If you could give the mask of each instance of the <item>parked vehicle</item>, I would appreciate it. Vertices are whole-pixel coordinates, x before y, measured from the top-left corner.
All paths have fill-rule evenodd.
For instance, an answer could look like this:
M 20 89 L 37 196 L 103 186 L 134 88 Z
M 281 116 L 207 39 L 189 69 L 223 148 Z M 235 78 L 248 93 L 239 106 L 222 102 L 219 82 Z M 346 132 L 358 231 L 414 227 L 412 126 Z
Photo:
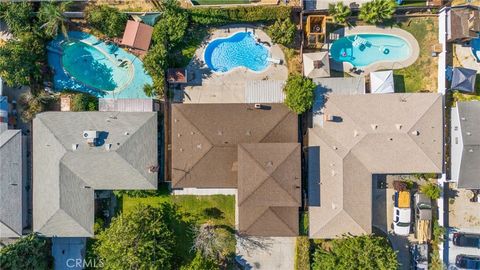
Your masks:
M 475 234 L 458 232 L 453 234 L 453 244 L 456 246 L 464 247 L 479 248 L 480 250 L 480 234 Z
M 424 243 L 426 244 L 414 244 L 414 245 L 410 247 L 411 257 L 411 263 L 412 261 L 411 269 L 416 270 L 428 270 L 428 244 Z
M 394 233 L 398 235 L 408 236 L 410 232 L 411 223 L 412 223 L 411 217 L 410 198 L 410 193 L 407 191 L 395 191 L 394 198 L 394 210 L 393 221 Z
M 414 196 L 415 207 L 415 237 L 418 239 L 419 243 L 425 243 L 431 239 L 431 232 L 432 222 L 431 224 L 432 216 L 432 208 L 431 199 L 421 193 L 417 192 Z
M 479 256 L 461 254 L 456 256 L 455 264 L 457 268 L 461 269 L 476 270 L 480 270 L 480 256 Z

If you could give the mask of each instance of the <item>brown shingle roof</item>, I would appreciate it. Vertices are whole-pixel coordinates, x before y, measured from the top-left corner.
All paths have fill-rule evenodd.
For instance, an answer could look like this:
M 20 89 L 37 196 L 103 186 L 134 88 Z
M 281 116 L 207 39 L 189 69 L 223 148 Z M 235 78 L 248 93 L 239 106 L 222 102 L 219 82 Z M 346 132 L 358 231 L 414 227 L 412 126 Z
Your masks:
M 297 236 L 299 223 L 298 212 L 301 201 L 301 172 L 300 143 L 257 143 L 253 144 L 238 144 L 238 192 L 239 230 L 249 235 L 262 236 Z
M 126 25 L 122 41 L 122 44 L 130 47 L 140 49 L 146 51 L 149 49 L 150 44 L 153 31 L 153 27 L 136 21 L 129 20 Z
M 480 30 L 480 14 L 479 10 L 467 7 L 462 8 L 454 9 L 450 10 L 450 31 L 449 40 L 452 40 L 468 38 L 473 38 L 477 37 Z
M 264 104 L 263 109 L 255 109 L 253 104 L 173 104 L 172 109 L 172 184 L 174 188 L 196 187 L 201 188 L 237 188 L 237 145 L 243 143 L 265 143 L 298 142 L 298 116 L 291 112 L 282 104 Z

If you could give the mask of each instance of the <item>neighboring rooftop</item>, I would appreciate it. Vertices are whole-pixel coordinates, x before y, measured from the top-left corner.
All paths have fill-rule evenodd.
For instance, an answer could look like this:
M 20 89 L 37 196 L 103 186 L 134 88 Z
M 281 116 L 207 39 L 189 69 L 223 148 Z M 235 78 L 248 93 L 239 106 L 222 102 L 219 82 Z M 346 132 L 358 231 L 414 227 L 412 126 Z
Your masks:
M 172 188 L 236 188 L 238 167 L 237 150 L 238 144 L 247 143 L 275 143 L 298 142 L 298 116 L 290 111 L 282 104 L 262 104 L 261 109 L 256 109 L 253 104 L 172 104 L 172 155 Z
M 301 160 L 299 143 L 255 143 L 251 144 L 238 144 L 238 213 L 239 219 L 238 230 L 249 235 L 262 236 L 297 236 L 299 229 L 299 218 L 298 214 L 301 203 Z
M 37 115 L 33 122 L 33 204 L 33 230 L 47 236 L 72 237 L 93 237 L 94 209 L 94 190 L 111 190 L 156 189 L 158 179 L 156 169 L 158 165 L 157 134 L 157 113 L 137 112 L 46 112 Z
M 385 71 L 381 71 L 371 72 L 370 75 L 370 93 L 375 94 L 379 94 L 394 93 L 394 78 L 393 71 L 391 70 L 387 70 Z
M 451 175 L 452 179 L 458 182 L 457 186 L 460 188 L 471 189 L 480 189 L 480 165 L 480 106 L 480 102 L 476 101 L 470 101 L 468 102 L 457 102 L 456 107 L 452 108 L 452 141 L 451 145 L 452 149 L 451 154 L 451 160 L 452 168 Z
M 26 202 L 24 202 L 25 194 L 25 179 L 23 156 L 22 137 L 21 130 L 7 130 L 5 126 L 5 129 L 0 129 L 0 216 L 0 238 L 17 237 L 21 236 L 25 224 Z
M 329 95 L 326 102 L 323 115 L 315 115 L 314 118 L 324 118 L 324 121 L 313 121 L 318 124 L 309 130 L 309 214 L 309 233 L 311 238 L 335 238 L 348 233 L 355 235 L 372 232 L 372 174 L 405 173 L 441 173 L 443 168 L 443 100 L 440 94 L 416 94 L 358 95 Z
M 319 51 L 321 52 L 307 53 L 303 53 L 303 71 L 305 76 L 311 78 L 330 77 L 330 68 L 328 51 Z
M 451 8 L 448 13 L 449 18 L 450 18 L 447 22 L 447 39 L 451 41 L 466 41 L 478 37 L 478 33 L 480 32 L 480 12 L 478 7 L 467 6 L 465 7 L 455 8 Z
M 451 86 L 450 88 L 453 90 L 458 90 L 473 94 L 475 93 L 475 87 L 477 71 L 472 69 L 465 68 L 459 67 L 454 67 L 453 72 Z

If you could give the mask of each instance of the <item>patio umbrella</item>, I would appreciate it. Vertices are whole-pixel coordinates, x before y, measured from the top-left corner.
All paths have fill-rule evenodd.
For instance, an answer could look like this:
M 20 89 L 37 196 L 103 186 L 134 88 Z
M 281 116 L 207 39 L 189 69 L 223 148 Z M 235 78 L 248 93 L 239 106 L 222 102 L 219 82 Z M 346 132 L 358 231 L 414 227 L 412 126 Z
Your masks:
M 458 67 L 455 67 L 453 70 L 452 82 L 450 88 L 453 90 L 457 90 L 466 92 L 470 93 L 474 93 L 475 91 L 476 70 Z

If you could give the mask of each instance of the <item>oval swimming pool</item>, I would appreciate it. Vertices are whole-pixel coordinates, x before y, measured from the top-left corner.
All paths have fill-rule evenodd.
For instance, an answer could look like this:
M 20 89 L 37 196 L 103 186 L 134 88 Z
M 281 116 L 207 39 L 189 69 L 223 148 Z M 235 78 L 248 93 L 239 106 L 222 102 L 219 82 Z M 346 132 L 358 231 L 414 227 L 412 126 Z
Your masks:
M 226 72 L 238 67 L 245 67 L 253 71 L 258 72 L 265 70 L 269 65 L 268 59 L 269 55 L 269 49 L 262 44 L 257 42 L 254 36 L 251 32 L 239 32 L 229 37 L 216 39 L 210 42 L 205 49 L 204 54 L 204 59 L 206 64 L 212 71 L 219 72 Z
M 408 42 L 402 38 L 394 35 L 382 34 L 356 34 L 343 37 L 335 41 L 330 48 L 330 53 L 333 60 L 337 62 L 347 62 L 356 67 L 364 67 L 377 62 L 382 62 L 386 61 L 395 62 L 403 61 L 410 57 L 412 50 Z
M 132 78 L 132 72 L 130 63 L 117 61 L 94 47 L 81 41 L 63 43 L 63 49 L 62 62 L 65 69 L 71 76 L 89 86 L 102 90 L 111 91 L 119 88 L 123 88 Z

